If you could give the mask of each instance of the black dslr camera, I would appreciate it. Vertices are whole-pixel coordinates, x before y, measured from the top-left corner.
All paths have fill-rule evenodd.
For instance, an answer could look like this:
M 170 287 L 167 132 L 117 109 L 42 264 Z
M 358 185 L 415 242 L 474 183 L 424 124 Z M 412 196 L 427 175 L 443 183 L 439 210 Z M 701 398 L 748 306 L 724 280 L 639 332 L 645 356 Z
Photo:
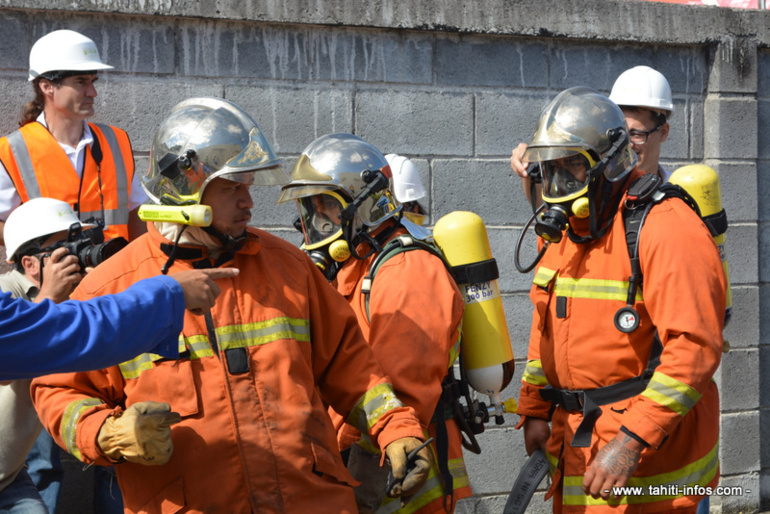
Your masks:
M 51 252 L 56 249 L 62 247 L 66 248 L 70 254 L 76 255 L 82 272 L 88 267 L 94 267 L 115 254 L 127 245 L 128 241 L 122 237 L 113 238 L 105 242 L 103 231 L 105 222 L 101 219 L 89 219 L 83 223 L 94 223 L 96 226 L 83 230 L 80 224 L 75 223 L 68 230 L 67 239 L 41 250 L 47 252 Z

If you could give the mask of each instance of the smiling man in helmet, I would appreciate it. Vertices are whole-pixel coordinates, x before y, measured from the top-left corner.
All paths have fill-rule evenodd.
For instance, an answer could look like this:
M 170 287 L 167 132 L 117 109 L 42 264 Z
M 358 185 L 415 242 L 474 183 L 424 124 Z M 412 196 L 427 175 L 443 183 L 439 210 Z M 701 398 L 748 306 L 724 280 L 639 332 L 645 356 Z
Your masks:
M 383 449 L 395 467 L 394 495 L 411 494 L 427 479 L 427 464 L 406 471 L 407 455 L 421 444 L 422 432 L 412 410 L 398 400 L 363 337 L 353 313 L 300 249 L 268 233 L 248 226 L 253 205 L 250 186 L 284 184 L 288 178 L 256 123 L 236 105 L 218 98 L 192 98 L 174 106 L 157 131 L 151 149 L 151 167 L 141 182 L 154 203 L 170 207 L 211 207 L 210 227 L 191 226 L 162 221 L 149 225 L 148 232 L 112 258 L 109 265 L 95 268 L 76 289 L 73 298 L 88 298 L 119 290 L 142 278 L 185 270 L 228 266 L 241 270 L 236 278 L 220 281 L 221 295 L 206 319 L 187 316 L 179 338 L 180 356 L 175 360 L 148 353 L 114 367 L 90 373 L 52 375 L 33 382 L 32 395 L 41 420 L 63 447 L 87 464 L 115 464 L 127 512 L 193 511 L 198 512 L 356 512 L 352 479 L 341 460 L 326 407 L 331 405 L 368 434 L 374 444 Z M 427 449 L 420 450 L 418 464 L 431 460 Z
M 673 100 L 670 86 L 666 78 L 658 71 L 648 66 L 641 65 L 628 69 L 619 75 L 612 88 L 609 98 L 622 109 L 630 135 L 630 144 L 637 156 L 637 168 L 647 173 L 657 174 L 666 183 L 671 174 L 659 162 L 662 144 L 667 140 L 670 129 L 668 118 L 673 114 Z M 535 197 L 528 173 L 530 163 L 523 157 L 528 146 L 521 142 L 511 153 L 511 167 L 522 179 L 522 184 L 526 197 L 535 207 L 540 204 L 539 186 L 535 188 Z
M 551 242 L 536 270 L 530 295 L 535 306 L 526 368 L 523 378 L 518 412 L 522 417 L 527 453 L 543 448 L 556 471 L 547 497 L 553 496 L 555 512 L 666 512 L 674 510 L 693 512 L 706 487 L 714 487 L 718 481 L 719 397 L 713 377 L 721 358 L 725 300 L 725 279 L 717 247 L 697 213 L 677 197 L 666 197 L 651 207 L 638 240 L 638 260 L 644 272 L 644 287 L 637 289 L 630 311 L 627 305 L 631 267 L 622 211 L 634 207 L 633 198 L 650 177 L 637 167 L 622 111 L 606 97 L 588 88 L 571 88 L 559 94 L 545 109 L 524 158 L 539 163 L 543 171 L 543 198 L 547 208 L 538 233 Z M 641 495 L 624 494 L 613 488 L 626 485 L 641 487 Z
M 348 459 L 348 470 L 363 484 L 355 490 L 360 512 L 452 512 L 457 500 L 471 495 L 462 452 L 461 435 L 454 420 L 445 416 L 452 404 L 441 388 L 459 348 L 463 301 L 456 284 L 440 258 L 424 246 L 428 231 L 402 217 L 401 208 L 390 188 L 391 171 L 388 162 L 379 150 L 365 140 L 350 134 L 331 134 L 319 138 L 306 147 L 291 172 L 291 182 L 284 187 L 279 203 L 296 199 L 305 240 L 304 248 L 355 311 L 358 321 L 382 368 L 392 380 L 397 396 L 415 410 L 427 434 L 434 438 L 431 450 L 435 456 L 430 480 L 404 505 L 385 497 L 387 470 L 381 470 L 379 450 L 345 416 L 332 410 L 330 414 L 337 429 L 339 448 Z M 416 250 L 389 253 L 394 244 Z M 375 281 L 372 272 L 375 260 L 378 264 Z
M 95 85 L 100 71 L 114 68 L 103 62 L 93 41 L 82 34 L 69 30 L 57 30 L 38 39 L 29 53 L 29 78 L 36 97 L 25 106 L 18 130 L 0 140 L 0 230 L 11 211 L 31 198 L 42 197 L 56 198 L 68 203 L 82 220 L 93 218 L 105 220 L 105 237 L 135 238 L 146 230 L 145 224 L 139 220 L 136 210 L 147 199 L 134 173 L 134 161 L 130 140 L 125 132 L 113 126 L 86 122 L 94 115 L 94 104 L 97 93 Z

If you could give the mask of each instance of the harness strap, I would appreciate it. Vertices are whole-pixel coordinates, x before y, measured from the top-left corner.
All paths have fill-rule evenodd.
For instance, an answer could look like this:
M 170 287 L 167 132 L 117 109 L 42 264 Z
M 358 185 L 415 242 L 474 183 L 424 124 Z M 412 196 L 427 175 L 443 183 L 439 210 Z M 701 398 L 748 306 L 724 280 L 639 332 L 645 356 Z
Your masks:
M 365 308 L 367 319 L 370 319 L 369 303 L 373 281 L 382 264 L 392 257 L 403 252 L 420 249 L 426 250 L 435 255 L 451 270 L 439 250 L 432 245 L 404 234 L 396 237 L 383 246 L 381 251 L 373 262 L 369 271 L 362 281 L 362 293 L 364 296 Z
M 571 443 L 571 447 L 590 447 L 593 428 L 596 422 L 602 413 L 600 406 L 617 402 L 631 398 L 640 394 L 645 390 L 660 360 L 663 346 L 656 332 L 647 368 L 642 374 L 604 387 L 588 390 L 577 390 L 559 389 L 547 386 L 539 391 L 542 398 L 569 411 L 582 411 L 583 419 L 577 429 Z
M 646 373 L 612 385 L 590 390 L 576 390 L 558 389 L 547 386 L 539 391 L 542 398 L 569 411 L 582 411 L 583 419 L 575 433 L 571 443 L 571 447 L 590 447 L 592 433 L 594 425 L 602 413 L 600 406 L 624 400 L 640 394 L 646 387 L 652 375 Z

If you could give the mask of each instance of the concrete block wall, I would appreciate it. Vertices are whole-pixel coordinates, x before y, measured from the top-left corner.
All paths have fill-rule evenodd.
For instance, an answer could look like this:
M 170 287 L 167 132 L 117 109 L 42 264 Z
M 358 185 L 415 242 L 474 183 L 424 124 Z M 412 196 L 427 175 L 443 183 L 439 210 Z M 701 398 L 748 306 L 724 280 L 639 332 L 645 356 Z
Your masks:
M 770 192 L 770 13 L 616 0 L 539 0 L 468 2 L 456 0 L 413 0 L 409 2 L 343 2 L 320 0 L 309 6 L 299 0 L 251 0 L 247 2 L 177 2 L 173 0 L 106 0 L 81 2 L 76 11 L 68 0 L 0 0 L 0 21 L 5 37 L 0 40 L 0 133 L 15 129 L 19 109 L 32 95 L 26 82 L 27 54 L 35 40 L 51 30 L 71 27 L 95 39 L 105 61 L 116 67 L 99 78 L 96 120 L 126 128 L 133 142 L 139 172 L 146 169 L 153 132 L 172 105 L 190 96 L 211 95 L 229 98 L 254 116 L 288 168 L 311 140 L 331 132 L 354 132 L 387 151 L 413 156 L 429 189 L 430 223 L 453 210 L 472 210 L 484 218 L 501 272 L 500 283 L 518 369 L 506 395 L 517 396 L 525 356 L 532 308 L 527 295 L 531 277 L 515 271 L 512 249 L 531 212 L 508 162 L 512 147 L 531 137 L 541 108 L 563 88 L 584 84 L 607 93 L 620 71 L 644 63 L 664 72 L 672 85 L 675 103 L 670 139 L 663 145 L 662 163 L 670 168 L 703 161 L 719 170 L 730 226 L 727 242 L 733 288 L 733 319 L 725 334 L 732 346 L 716 377 L 722 392 L 722 484 L 744 486 L 747 493 L 736 497 L 712 497 L 712 509 L 724 512 L 752 512 L 770 505 L 770 391 L 768 323 L 762 314 L 770 303 L 768 256 L 770 248 L 770 206 L 763 193 Z M 509 416 L 504 426 L 493 426 L 480 436 L 482 455 L 466 455 L 475 497 L 462 502 L 458 510 L 465 513 L 499 513 L 524 458 L 522 433 L 513 429 L 517 416 Z M 292 241 L 300 239 L 290 224 L 296 215 L 292 205 L 274 206 L 278 188 L 255 188 L 254 223 Z M 541 490 L 531 504 L 531 512 L 550 512 Z M 533 259 L 531 243 L 521 252 L 524 263 Z

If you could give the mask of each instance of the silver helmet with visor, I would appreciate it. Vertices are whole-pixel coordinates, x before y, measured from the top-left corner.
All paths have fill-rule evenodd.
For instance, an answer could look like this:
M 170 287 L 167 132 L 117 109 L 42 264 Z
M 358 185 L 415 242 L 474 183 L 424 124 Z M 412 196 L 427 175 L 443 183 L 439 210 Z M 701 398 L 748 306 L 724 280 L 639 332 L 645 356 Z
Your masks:
M 173 107 L 156 132 L 150 151 L 150 167 L 141 180 L 142 186 L 154 203 L 169 205 L 187 205 L 200 203 L 205 187 L 217 177 L 250 185 L 280 185 L 288 182 L 288 177 L 280 167 L 280 161 L 255 121 L 238 106 L 224 99 L 212 97 L 200 97 L 186 100 Z
M 620 108 L 605 96 L 592 89 L 584 87 L 576 87 L 562 91 L 544 110 L 538 126 L 524 156 L 527 161 L 540 163 L 543 176 L 542 196 L 546 203 L 557 203 L 570 201 L 586 194 L 590 183 L 602 174 L 609 182 L 616 182 L 626 177 L 636 164 L 636 156 L 628 142 L 628 131 L 623 113 Z
M 344 220 L 340 218 L 342 210 L 355 201 L 359 204 L 355 212 L 357 216 L 352 222 L 356 231 L 365 231 L 367 227 L 376 227 L 399 212 L 401 207 L 387 187 L 368 193 L 367 173 L 381 171 L 390 179 L 389 163 L 378 149 L 356 135 L 340 133 L 322 136 L 311 143 L 297 160 L 290 174 L 291 182 L 283 187 L 277 204 L 296 199 L 305 236 L 305 248 L 309 250 L 323 245 L 342 236 Z

